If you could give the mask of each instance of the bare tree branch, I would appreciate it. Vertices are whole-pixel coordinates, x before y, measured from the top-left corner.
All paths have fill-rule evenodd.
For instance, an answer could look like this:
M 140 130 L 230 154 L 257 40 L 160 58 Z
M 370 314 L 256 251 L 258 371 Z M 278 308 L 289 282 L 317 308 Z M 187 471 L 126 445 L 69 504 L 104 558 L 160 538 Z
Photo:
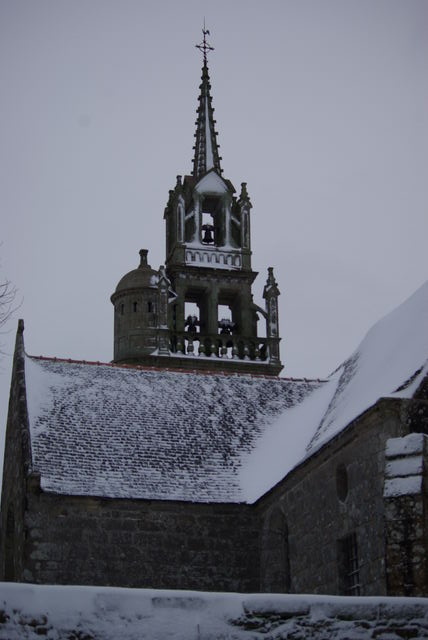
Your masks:
M 0 328 L 4 326 L 17 308 L 14 304 L 16 298 L 17 290 L 15 286 L 8 280 L 6 280 L 0 283 Z

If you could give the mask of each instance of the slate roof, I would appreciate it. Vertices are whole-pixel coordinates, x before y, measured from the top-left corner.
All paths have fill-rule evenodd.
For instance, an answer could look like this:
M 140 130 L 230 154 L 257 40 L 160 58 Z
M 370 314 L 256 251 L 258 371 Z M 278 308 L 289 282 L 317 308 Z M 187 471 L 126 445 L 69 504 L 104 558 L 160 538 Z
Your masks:
M 42 490 L 60 494 L 207 502 L 245 502 L 245 491 L 239 480 L 240 467 L 270 424 L 280 415 L 299 403 L 320 385 L 319 381 L 294 380 L 238 375 L 190 373 L 63 361 L 26 356 L 26 381 L 33 462 L 33 470 L 41 474 Z

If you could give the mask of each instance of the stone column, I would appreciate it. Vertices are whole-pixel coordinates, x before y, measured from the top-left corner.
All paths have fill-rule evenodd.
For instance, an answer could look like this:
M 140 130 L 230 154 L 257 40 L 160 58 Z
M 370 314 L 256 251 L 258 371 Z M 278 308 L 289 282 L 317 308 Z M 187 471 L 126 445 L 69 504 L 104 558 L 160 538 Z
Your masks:
M 228 246 L 232 245 L 231 244 L 231 200 L 230 196 L 225 196 L 223 205 L 224 207 L 224 221 L 225 227 L 224 244 Z
M 201 243 L 201 198 L 195 190 L 194 197 L 194 208 L 195 230 L 195 235 L 193 241 L 199 243 Z
M 170 282 L 166 275 L 165 267 L 161 266 L 159 270 L 158 293 L 158 352 L 165 355 L 169 354 L 169 337 L 170 339 L 168 328 L 168 302 Z

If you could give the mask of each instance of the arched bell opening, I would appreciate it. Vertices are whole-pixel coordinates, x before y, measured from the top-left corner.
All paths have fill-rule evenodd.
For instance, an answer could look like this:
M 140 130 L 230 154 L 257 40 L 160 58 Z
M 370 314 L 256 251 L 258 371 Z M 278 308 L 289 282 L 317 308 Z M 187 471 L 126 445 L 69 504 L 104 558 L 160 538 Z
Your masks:
M 200 241 L 204 244 L 216 246 L 220 246 L 224 245 L 225 230 L 224 211 L 224 203 L 221 197 L 213 195 L 208 195 L 202 198 L 201 205 L 201 236 Z
M 184 319 L 185 317 L 184 325 L 186 333 L 192 334 L 194 335 L 200 332 L 200 308 L 197 302 L 191 301 L 185 301 L 184 308 Z
M 218 333 L 221 335 L 231 335 L 235 329 L 235 325 L 232 318 L 232 312 L 231 307 L 227 304 L 220 304 L 220 302 L 217 306 L 218 328 Z
M 234 247 L 240 248 L 242 245 L 241 239 L 242 235 L 241 228 L 241 210 L 236 200 L 235 199 L 232 206 L 231 227 L 231 236 Z

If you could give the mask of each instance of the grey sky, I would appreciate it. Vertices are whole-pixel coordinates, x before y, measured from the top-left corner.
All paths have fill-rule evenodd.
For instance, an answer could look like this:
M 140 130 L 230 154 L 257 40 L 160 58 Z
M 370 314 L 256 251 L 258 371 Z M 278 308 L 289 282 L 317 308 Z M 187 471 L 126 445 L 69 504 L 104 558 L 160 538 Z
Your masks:
M 0 85 L 2 90 L 0 128 L 1 274 L 16 283 L 23 301 L 18 315 L 26 320 L 25 341 L 28 353 L 108 361 L 112 358 L 113 314 L 109 298 L 122 274 L 138 265 L 138 249 L 149 248 L 149 263 L 156 268 L 164 261 L 164 206 L 177 174 L 190 173 L 201 58 L 194 44 L 200 41 L 204 15 L 215 50 L 209 62 L 224 173 L 237 187 L 246 180 L 252 203 L 253 268 L 260 272 L 255 292 L 259 304 L 268 266 L 274 266 L 281 292 L 280 313 L 284 375 L 325 376 L 354 350 L 369 326 L 413 292 L 427 278 L 428 104 L 428 3 L 424 0 L 205 1 L 1 0 L 0 5 Z M 10 359 L 5 358 L 0 375 L 3 417 L 10 377 Z M 16 321 L 2 340 L 8 353 L 12 353 Z

